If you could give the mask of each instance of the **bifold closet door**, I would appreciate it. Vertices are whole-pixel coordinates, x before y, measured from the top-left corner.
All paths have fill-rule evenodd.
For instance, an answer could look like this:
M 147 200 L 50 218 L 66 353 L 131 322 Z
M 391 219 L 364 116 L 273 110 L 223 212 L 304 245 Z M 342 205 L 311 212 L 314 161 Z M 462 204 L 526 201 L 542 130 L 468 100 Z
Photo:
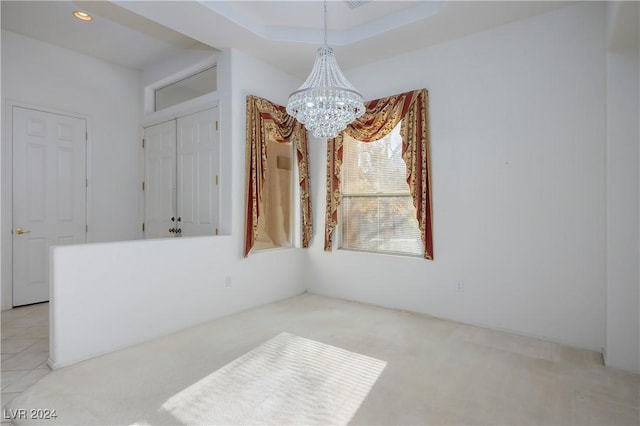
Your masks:
M 145 201 L 145 238 L 173 237 L 175 234 L 169 231 L 176 226 L 176 121 L 172 120 L 145 129 L 145 189 L 144 193 Z
M 214 107 L 182 118 L 177 119 L 177 215 L 180 219 L 181 236 L 192 236 L 215 235 L 219 224 L 219 153 L 218 108 Z

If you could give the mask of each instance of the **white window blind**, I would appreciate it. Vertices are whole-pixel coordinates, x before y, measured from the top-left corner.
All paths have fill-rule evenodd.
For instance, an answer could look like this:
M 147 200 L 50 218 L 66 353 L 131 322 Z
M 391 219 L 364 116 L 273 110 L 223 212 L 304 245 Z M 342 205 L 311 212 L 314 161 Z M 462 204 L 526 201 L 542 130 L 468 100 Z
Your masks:
M 387 253 L 423 256 L 423 249 L 415 209 L 406 179 L 406 167 L 402 157 L 402 141 L 400 135 L 400 123 L 390 134 L 378 141 L 367 143 L 361 142 L 345 135 L 343 148 L 341 221 L 341 248 L 354 250 Z

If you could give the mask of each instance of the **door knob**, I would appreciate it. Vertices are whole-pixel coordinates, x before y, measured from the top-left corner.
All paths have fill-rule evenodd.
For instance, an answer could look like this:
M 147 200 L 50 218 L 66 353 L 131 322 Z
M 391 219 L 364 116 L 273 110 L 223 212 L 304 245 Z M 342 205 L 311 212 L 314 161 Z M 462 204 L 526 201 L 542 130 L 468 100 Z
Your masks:
M 16 228 L 15 232 L 17 235 L 26 234 L 24 233 L 28 233 L 32 232 L 30 230 L 26 230 L 21 228 Z

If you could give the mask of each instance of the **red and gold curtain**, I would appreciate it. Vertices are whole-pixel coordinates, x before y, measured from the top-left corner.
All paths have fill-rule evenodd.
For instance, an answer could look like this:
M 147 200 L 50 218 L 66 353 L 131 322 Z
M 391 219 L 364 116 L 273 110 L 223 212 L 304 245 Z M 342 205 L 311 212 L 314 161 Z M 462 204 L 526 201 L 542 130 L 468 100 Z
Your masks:
M 247 171 L 246 218 L 244 256 L 247 257 L 253 246 L 258 234 L 258 219 L 261 213 L 260 208 L 265 181 L 267 162 L 267 140 L 274 140 L 280 143 L 295 142 L 298 167 L 300 191 L 300 198 L 302 213 L 302 247 L 308 247 L 312 232 L 312 224 L 307 142 L 307 135 L 304 126 L 286 113 L 285 107 L 272 103 L 266 99 L 253 96 L 246 97 L 247 157 Z
M 371 142 L 381 139 L 393 130 L 401 120 L 402 155 L 407 168 L 406 177 L 414 203 L 426 259 L 433 259 L 430 157 L 430 148 L 428 110 L 428 90 L 423 89 L 365 102 L 366 113 L 346 127 L 345 132 L 354 139 L 364 142 Z M 335 138 L 328 140 L 327 161 L 327 179 L 325 229 L 325 251 L 331 251 L 333 234 L 338 222 L 338 209 L 341 199 L 340 187 L 343 152 L 343 132 Z

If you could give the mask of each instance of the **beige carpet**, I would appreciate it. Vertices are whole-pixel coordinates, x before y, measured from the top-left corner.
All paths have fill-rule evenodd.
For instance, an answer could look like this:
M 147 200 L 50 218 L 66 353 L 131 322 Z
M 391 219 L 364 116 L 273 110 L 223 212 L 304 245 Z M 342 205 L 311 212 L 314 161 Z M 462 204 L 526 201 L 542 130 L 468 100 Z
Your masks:
M 302 295 L 224 318 L 165 337 L 52 372 L 9 404 L 9 409 L 57 409 L 57 420 L 16 421 L 20 424 L 111 425 L 203 424 L 213 422 L 251 424 L 294 424 L 318 422 L 359 424 L 410 425 L 639 425 L 640 377 L 603 367 L 600 354 L 548 342 L 409 313 L 307 294 Z M 307 377 L 311 382 L 327 380 L 327 387 L 304 384 Z M 286 408 L 281 412 L 269 409 L 276 403 Z M 334 358 L 345 357 L 344 369 Z M 292 380 L 294 369 L 303 375 Z M 343 401 L 344 407 L 328 406 Z M 216 406 L 222 409 L 209 418 Z
M 341 425 L 349 422 L 384 368 L 385 362 L 318 342 L 286 333 L 282 333 L 170 398 L 162 407 L 183 424 L 252 424 Z

